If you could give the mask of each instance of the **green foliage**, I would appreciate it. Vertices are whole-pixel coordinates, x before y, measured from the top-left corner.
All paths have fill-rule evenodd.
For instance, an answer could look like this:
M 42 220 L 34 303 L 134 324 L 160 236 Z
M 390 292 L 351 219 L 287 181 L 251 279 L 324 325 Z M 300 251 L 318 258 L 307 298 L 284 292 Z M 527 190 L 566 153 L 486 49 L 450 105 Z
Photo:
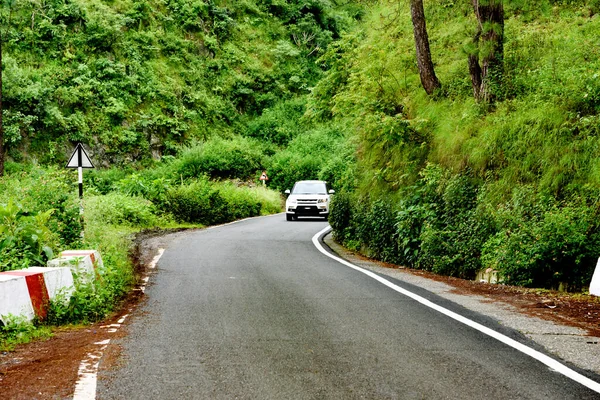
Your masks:
M 47 225 L 53 210 L 49 210 L 42 213 L 25 213 L 20 205 L 10 202 L 5 205 L 0 205 L 0 271 L 25 268 L 32 266 L 45 266 L 47 260 L 52 258 L 53 254 L 51 246 L 55 244 L 56 239 Z
M 105 270 L 97 271 L 102 278 L 92 282 L 79 280 L 76 284 L 76 289 L 73 295 L 68 297 L 59 295 L 51 302 L 45 323 L 49 325 L 61 325 L 71 323 L 93 323 L 101 320 L 115 310 L 120 301 L 127 293 L 132 284 L 133 280 L 131 272 L 128 272 L 129 268 L 125 269 L 105 268 Z
M 205 142 L 197 144 L 183 151 L 180 158 L 173 165 L 174 173 L 184 179 L 198 178 L 206 175 L 212 178 L 234 178 L 247 179 L 263 166 L 263 152 L 259 143 L 251 139 L 236 137 L 230 140 L 216 137 Z
M 562 282 L 572 289 L 579 290 L 589 283 L 600 249 L 600 227 L 597 208 L 582 201 L 561 203 L 550 196 L 537 194 L 530 187 L 514 188 L 512 199 L 499 207 L 494 213 L 496 223 L 501 229 L 483 245 L 482 261 L 486 267 L 498 269 L 505 277 L 508 282 L 526 286 L 558 288 Z
M 93 169 L 86 173 L 85 180 L 86 178 L 86 184 L 90 186 L 99 194 L 106 194 L 117 189 L 120 181 L 128 178 L 128 175 L 132 172 L 125 169 L 112 168 L 110 169 Z
M 23 319 L 9 316 L 5 325 L 0 320 L 0 351 L 12 351 L 18 343 L 19 344 L 28 343 L 34 340 L 51 337 L 51 333 L 49 328 L 37 326 L 34 322 L 30 322 Z
M 329 223 L 332 229 L 334 240 L 346 244 L 348 240 L 352 239 L 354 235 L 351 224 L 354 220 L 352 212 L 352 206 L 353 202 L 350 193 L 346 191 L 341 191 L 332 197 L 330 208 Z
M 86 201 L 86 215 L 93 219 L 102 220 L 105 224 L 120 225 L 125 225 L 139 227 L 153 227 L 159 224 L 156 209 L 152 202 L 141 197 L 131 196 L 119 193 L 110 193 L 103 196 L 90 196 Z
M 173 187 L 167 194 L 168 209 L 179 222 L 198 223 L 206 225 L 224 223 L 238 219 L 250 217 L 268 213 L 281 211 L 281 198 L 263 188 L 254 188 L 238 187 L 231 183 L 214 184 L 204 179 L 198 179 L 189 184 Z
M 49 230 L 58 236 L 55 245 L 70 246 L 78 242 L 80 238 L 81 228 L 76 184 L 77 176 L 69 173 L 74 171 L 56 170 L 51 168 L 47 169 L 32 166 L 31 169 L 6 176 L 0 179 L 0 204 L 12 201 L 19 204 L 22 208 L 24 213 L 36 214 L 54 210 L 46 223 Z
M 73 142 L 81 141 L 92 146 L 105 163 L 126 165 L 132 162 L 174 154 L 179 145 L 214 136 L 227 136 L 245 131 L 243 123 L 279 101 L 307 93 L 322 73 L 314 61 L 358 14 L 354 5 L 339 5 L 325 1 L 302 1 L 268 2 L 253 0 L 231 2 L 180 0 L 138 0 L 122 2 L 92 2 L 81 0 L 36 2 L 16 0 L 10 10 L 4 13 L 4 95 L 6 142 L 9 155 L 15 159 L 35 158 L 43 163 L 64 163 Z
M 357 238 L 367 248 L 367 253 L 372 257 L 387 262 L 396 262 L 398 258 L 398 239 L 395 221 L 395 209 L 394 204 L 387 199 L 381 198 L 371 202 L 364 201 L 360 206 L 362 213 L 362 221 L 357 227 Z
M 354 184 L 347 187 L 355 193 L 335 199 L 331 217 L 335 238 L 362 252 L 409 266 L 471 279 L 481 267 L 498 268 L 512 283 L 556 287 L 561 283 L 573 289 L 583 288 L 589 280 L 597 243 L 596 207 L 585 199 L 593 199 L 600 180 L 598 114 L 597 48 L 593 45 L 598 23 L 595 1 L 506 1 L 503 79 L 496 84 L 498 101 L 490 108 L 474 102 L 466 60 L 476 27 L 472 7 L 466 3 L 438 0 L 425 9 L 435 70 L 445 90 L 434 98 L 424 94 L 414 60 L 414 42 L 409 8 L 405 4 L 380 2 L 372 4 L 359 27 L 342 35 L 318 60 L 325 72 L 309 96 L 306 115 L 310 120 L 345 126 L 356 144 L 356 167 L 351 167 Z M 528 212 L 516 205 L 514 193 L 527 192 Z M 386 237 L 372 240 L 378 228 Z M 390 245 L 389 237 L 396 238 L 398 246 Z
M 293 139 L 304 132 L 306 128 L 301 120 L 305 110 L 303 97 L 279 103 L 277 103 L 273 108 L 265 109 L 262 115 L 249 122 L 246 134 L 246 136 L 255 138 L 265 142 L 269 142 L 279 146 L 285 146 Z
M 60 292 L 51 302 L 47 318 L 44 323 L 48 325 L 58 325 L 70 323 L 90 323 L 99 321 L 117 309 L 121 301 L 131 288 L 135 281 L 133 266 L 129 257 L 131 242 L 131 237 L 135 230 L 127 226 L 117 226 L 105 224 L 103 213 L 90 213 L 86 221 L 86 247 L 96 249 L 101 253 L 104 266 L 96 269 L 96 277 L 75 276 L 75 285 L 76 291 L 70 296 Z
M 301 134 L 291 141 L 286 149 L 277 153 L 272 157 L 268 172 L 271 187 L 282 192 L 287 189 L 291 189 L 294 183 L 299 180 L 317 179 L 323 176 L 342 176 L 346 170 L 333 170 L 328 161 L 335 158 L 335 151 L 342 147 L 344 137 L 339 127 L 335 126 L 322 126 Z

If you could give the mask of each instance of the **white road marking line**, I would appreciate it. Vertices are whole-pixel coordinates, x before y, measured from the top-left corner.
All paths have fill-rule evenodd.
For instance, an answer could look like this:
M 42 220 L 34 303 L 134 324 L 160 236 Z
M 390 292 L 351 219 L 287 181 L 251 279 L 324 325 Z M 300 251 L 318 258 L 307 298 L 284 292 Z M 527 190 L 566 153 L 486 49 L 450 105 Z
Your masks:
M 79 378 L 76 385 L 74 393 L 73 400 L 94 400 L 96 396 L 97 377 L 97 373 L 99 362 L 103 352 L 109 344 L 110 339 L 108 339 L 95 344 L 101 346 L 96 351 L 88 354 L 87 358 L 81 362 L 78 372 Z
M 160 248 L 159 247 L 157 255 L 154 257 L 149 266 L 150 269 L 154 269 L 159 260 L 162 256 L 165 250 L 166 249 Z
M 110 338 L 105 341 L 94 343 L 100 347 L 89 353 L 85 359 L 81 361 L 78 373 L 79 377 L 75 387 L 73 400 L 96 400 L 97 378 L 99 364 L 105 350 L 110 342 Z M 118 320 L 117 324 L 111 324 L 100 327 L 107 329 L 108 333 L 116 333 L 120 327 L 125 321 L 129 314 L 125 314 Z M 164 249 L 159 249 L 158 253 L 151 262 L 150 268 L 154 268 L 164 252 Z M 144 285 L 140 289 L 145 292 L 145 286 L 150 278 L 147 276 L 143 278 Z
M 495 339 L 533 358 L 547 366 L 552 370 L 557 372 L 577 382 L 600 394 L 600 384 L 571 369 L 554 359 L 519 342 L 445 308 L 434 303 L 418 295 L 400 287 L 370 271 L 366 270 L 336 256 L 331 254 L 325 250 L 319 241 L 320 237 L 331 230 L 330 225 L 313 236 L 312 241 L 315 246 L 320 252 L 342 264 L 362 273 L 374 279 L 388 287 L 422 304 Z

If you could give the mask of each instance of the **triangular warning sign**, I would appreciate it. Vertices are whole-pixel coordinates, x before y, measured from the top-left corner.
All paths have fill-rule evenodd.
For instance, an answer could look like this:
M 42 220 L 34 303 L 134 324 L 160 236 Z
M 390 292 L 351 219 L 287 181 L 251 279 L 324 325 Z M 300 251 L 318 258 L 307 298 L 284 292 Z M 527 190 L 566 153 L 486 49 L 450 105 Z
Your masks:
M 94 167 L 90 159 L 81 143 L 78 143 L 71 156 L 65 168 L 94 168 Z

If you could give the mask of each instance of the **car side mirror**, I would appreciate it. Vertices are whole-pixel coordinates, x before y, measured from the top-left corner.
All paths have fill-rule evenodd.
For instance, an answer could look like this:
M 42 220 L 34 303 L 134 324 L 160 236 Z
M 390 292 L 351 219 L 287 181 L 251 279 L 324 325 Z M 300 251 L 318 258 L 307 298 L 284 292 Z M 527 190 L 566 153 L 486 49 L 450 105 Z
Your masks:
M 284 193 L 289 195 L 290 194 L 290 190 L 288 189 L 287 191 L 286 189 Z
M 335 190 L 331 189 L 329 190 L 329 194 L 334 194 L 335 192 Z

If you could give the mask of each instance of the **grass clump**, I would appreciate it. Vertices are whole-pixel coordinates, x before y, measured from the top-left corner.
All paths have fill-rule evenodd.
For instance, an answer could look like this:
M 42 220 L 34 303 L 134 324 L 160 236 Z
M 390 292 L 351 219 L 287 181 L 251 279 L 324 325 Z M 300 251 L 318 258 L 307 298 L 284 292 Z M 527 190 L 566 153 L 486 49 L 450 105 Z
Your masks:
M 33 322 L 30 322 L 20 318 L 7 316 L 5 319 L 6 325 L 0 320 L 0 351 L 12 351 L 18 344 L 29 343 L 35 340 L 50 338 L 52 334 L 50 328 L 41 326 Z

